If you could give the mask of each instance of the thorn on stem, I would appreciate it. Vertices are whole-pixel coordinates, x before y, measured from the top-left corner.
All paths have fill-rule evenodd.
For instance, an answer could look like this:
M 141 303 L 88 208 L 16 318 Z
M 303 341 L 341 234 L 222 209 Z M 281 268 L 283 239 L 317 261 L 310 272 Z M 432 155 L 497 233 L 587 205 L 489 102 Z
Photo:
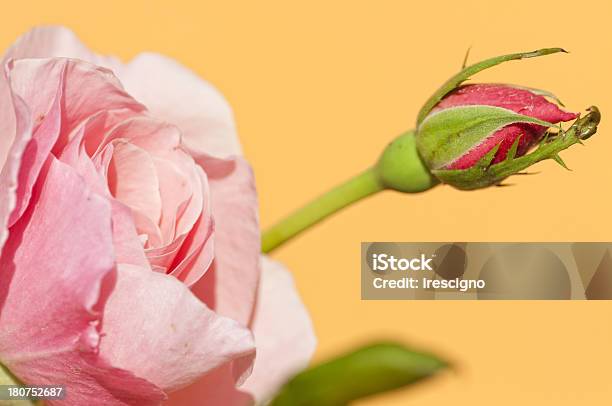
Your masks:
M 569 169 L 561 157 L 557 154 L 556 154 L 552 156 L 552 159 L 564 168 L 569 171 L 571 171 L 571 169 Z

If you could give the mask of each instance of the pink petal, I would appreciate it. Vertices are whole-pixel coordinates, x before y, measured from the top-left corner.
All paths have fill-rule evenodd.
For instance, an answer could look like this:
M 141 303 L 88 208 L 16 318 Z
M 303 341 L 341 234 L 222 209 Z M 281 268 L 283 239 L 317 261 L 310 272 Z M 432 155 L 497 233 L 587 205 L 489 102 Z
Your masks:
M 203 212 L 210 216 L 210 205 L 208 181 L 206 175 L 203 171 L 193 160 L 189 155 L 181 149 L 178 149 L 169 153 L 158 161 L 161 167 L 167 167 L 168 169 L 164 171 L 168 176 L 174 172 L 169 168 L 174 167 L 175 171 L 181 174 L 176 180 L 164 179 L 166 182 L 163 186 L 162 192 L 166 191 L 166 194 L 178 194 L 178 185 L 176 184 L 178 179 L 185 185 L 185 189 L 191 193 L 188 199 L 185 199 L 175 206 L 177 209 L 175 219 L 175 235 L 179 236 L 187 233 L 193 229 L 195 223 Z
M 55 406 L 159 406 L 166 397 L 165 393 L 147 381 L 137 377 L 127 371 L 112 367 L 102 359 L 91 353 L 79 353 L 79 350 L 70 352 L 38 354 L 36 359 L 25 359 L 20 363 L 20 367 L 29 371 L 30 385 L 65 385 L 66 397 L 61 400 L 47 400 L 44 405 Z
M 201 168 L 196 165 L 196 171 L 192 175 L 192 182 L 194 188 L 198 187 L 202 194 L 195 194 L 191 200 L 181 220 L 187 216 L 191 217 L 194 212 L 193 207 L 201 207 L 198 217 L 190 232 L 186 235 L 183 244 L 175 257 L 174 263 L 170 267 L 172 270 L 171 274 L 175 276 L 182 281 L 189 287 L 201 279 L 202 275 L 208 271 L 215 255 L 214 250 L 214 224 L 211 212 L 210 192 L 208 179 Z M 199 182 L 198 186 L 195 186 L 195 182 Z M 180 221 L 178 226 L 181 227 Z
M 146 257 L 150 264 L 158 270 L 158 271 L 172 275 L 178 278 L 178 275 L 172 271 L 172 262 L 177 256 L 184 241 L 186 236 L 182 236 L 175 239 L 170 243 L 156 248 L 146 249 Z M 203 269 L 202 274 L 206 271 Z
M 270 397 L 296 372 L 306 367 L 315 349 L 316 341 L 309 316 L 297 293 L 291 276 L 280 264 L 262 256 L 262 265 L 263 271 L 258 296 L 258 302 L 253 325 L 257 348 L 257 354 L 252 375 L 247 379 L 243 385 L 236 388 L 231 372 L 225 367 L 217 369 L 186 388 L 169 394 L 168 406 L 200 406 L 204 398 L 210 405 L 241 406 L 253 405 L 255 399 L 262 401 Z
M 95 120 L 87 120 L 75 130 L 72 137 L 59 156 L 60 161 L 72 167 L 86 182 L 91 189 L 100 195 L 110 199 L 111 195 L 107 184 L 106 177 L 98 169 L 85 150 L 85 137 L 90 127 Z
M 154 119 L 148 116 L 141 116 L 126 120 L 116 127 L 97 144 L 96 154 L 100 153 L 109 142 L 127 140 L 135 147 L 147 152 L 151 157 L 151 161 L 155 169 L 152 173 L 157 177 L 159 193 L 162 204 L 159 224 L 161 239 L 161 245 L 149 246 L 147 257 L 165 255 L 164 262 L 173 261 L 173 255 L 167 255 L 173 248 L 168 244 L 174 245 L 178 239 L 184 239 L 186 234 L 191 230 L 203 211 L 203 204 L 201 170 L 198 166 L 194 164 L 193 159 L 180 148 L 180 132 L 177 127 Z M 170 264 L 160 265 L 168 268 Z
M 9 59 L 38 58 L 61 57 L 65 57 L 83 60 L 102 66 L 112 67 L 120 64 L 118 59 L 110 57 L 96 55 L 83 45 L 74 33 L 68 28 L 61 26 L 40 26 L 33 29 L 26 33 L 16 40 L 14 44 L 8 49 L 4 57 L 4 62 Z
M 117 264 L 133 265 L 147 268 L 149 264 L 140 243 L 133 219 L 131 210 L 120 202 L 114 199 L 112 201 L 112 214 L 113 244 L 115 248 L 115 255 Z
M 121 405 L 129 402 L 139 405 L 152 405 L 163 399 L 164 394 L 153 385 L 126 372 L 112 367 L 96 355 L 100 336 L 98 332 L 102 308 L 113 287 L 115 275 L 111 229 L 111 209 L 108 201 L 92 192 L 72 169 L 51 157 L 43 170 L 32 197 L 34 202 L 12 228 L 0 261 L 0 360 L 22 381 L 29 384 L 67 384 L 67 399 L 61 402 L 49 402 L 71 405 Z
M 219 316 L 205 306 L 190 292 L 188 288 L 174 277 L 133 266 L 120 266 L 116 286 L 107 303 L 104 314 L 103 335 L 99 352 L 114 366 L 131 371 L 168 391 L 180 388 L 194 381 L 204 374 L 222 365 L 230 363 L 234 365 L 235 380 L 250 372 L 250 365 L 254 356 L 254 343 L 250 331 L 232 320 Z
M 136 212 L 138 212 L 158 225 L 161 216 L 162 205 L 156 168 L 152 156 L 146 151 L 125 141 L 117 140 L 114 143 L 114 151 L 108 173 L 108 184 L 113 196 Z
M 61 59 L 24 59 L 8 63 L 8 72 L 10 83 L 8 97 L 13 98 L 11 103 L 0 96 L 0 109 L 10 109 L 13 104 L 19 120 L 9 115 L 5 116 L 8 121 L 2 124 L 2 128 L 12 135 L 17 130 L 11 130 L 10 125 L 18 126 L 19 135 L 13 138 L 10 157 L 3 166 L 0 184 L 4 185 L 3 189 L 6 196 L 0 199 L 0 230 L 5 230 L 5 224 L 12 225 L 23 212 L 28 202 L 32 187 L 38 176 L 40 169 L 51 149 L 58 157 L 69 140 L 70 133 L 82 122 L 102 111 L 122 111 L 113 116 L 116 121 L 137 113 L 145 108 L 129 97 L 109 71 L 83 62 Z M 33 139 L 31 133 L 30 126 L 36 127 Z M 0 244 L 4 237 L 5 231 L 0 231 Z M 114 124 L 110 119 L 106 124 L 110 126 Z M 0 82 L 0 89 L 6 84 Z M 14 177 L 17 171 L 19 181 Z M 4 219 L 9 214 L 11 219 Z
M 139 115 L 126 120 L 118 125 L 106 134 L 104 138 L 97 147 L 98 151 L 109 142 L 115 139 L 122 138 L 129 140 L 129 142 L 153 153 L 160 154 L 178 148 L 180 145 L 181 134 L 179 129 L 175 126 L 166 122 L 153 118 L 148 115 Z
M 6 105 L 6 100 L 0 96 L 0 125 L 0 129 L 4 130 L 2 139 L 6 136 L 12 138 L 7 154 L 0 170 L 0 253 L 8 236 L 8 226 L 9 218 L 17 204 L 17 197 L 18 179 L 24 152 L 32 136 L 32 123 L 30 119 L 29 111 L 21 98 L 16 97 Z M 14 104 L 14 114 L 7 114 L 6 108 L 11 109 Z M 0 91 L 2 91 L 3 84 L 0 80 Z M 8 121 L 1 121 L 2 119 L 6 119 Z
M 22 36 L 6 54 L 5 59 L 59 57 L 67 57 L 79 59 L 112 69 L 119 77 L 131 94 L 148 106 L 154 116 L 178 125 L 183 133 L 187 146 L 195 151 L 220 156 L 240 154 L 240 146 L 237 136 L 231 109 L 221 94 L 211 85 L 204 81 L 191 71 L 169 58 L 157 54 L 145 53 L 138 56 L 127 65 L 123 65 L 115 58 L 97 55 L 88 50 L 70 30 L 64 27 L 38 27 Z
M 258 222 L 257 199 L 252 171 L 246 161 L 241 158 L 222 160 L 200 155 L 196 160 L 202 167 L 208 176 L 212 206 L 212 213 L 215 220 L 215 259 L 211 268 L 192 288 L 195 294 L 217 312 L 245 324 L 250 322 L 256 299 L 256 292 L 259 281 L 260 234 Z
M 196 223 L 192 232 L 184 241 L 179 251 L 174 258 L 175 262 L 170 266 L 171 274 L 183 282 L 186 286 L 190 287 L 199 281 L 210 268 L 215 255 L 214 250 L 214 223 L 209 213 L 202 213 L 201 217 Z M 177 260 L 180 260 L 176 266 Z
M 237 406 L 254 406 L 254 400 L 251 395 L 242 391 L 236 387 L 235 381 L 230 367 L 226 366 L 222 366 L 203 377 L 193 384 L 187 387 L 169 394 L 168 399 L 164 404 L 166 406 L 202 406 L 203 404 L 210 405 Z
M 9 228 L 23 214 L 29 202 L 33 186 L 37 179 L 42 167 L 59 136 L 61 121 L 61 108 L 64 72 L 65 64 L 59 64 L 54 67 L 56 71 L 53 76 L 57 77 L 57 84 L 52 84 L 54 78 L 45 78 L 45 83 L 41 83 L 41 76 L 31 75 L 32 71 L 19 69 L 24 64 L 18 64 L 15 70 L 15 63 L 8 63 L 8 78 L 12 91 L 13 98 L 18 97 L 28 106 L 30 115 L 29 119 L 36 127 L 35 131 L 24 152 L 19 172 L 17 191 L 17 200 L 15 208 L 11 214 L 8 224 Z M 48 100 L 42 102 L 23 87 L 24 82 L 29 83 L 33 88 L 38 89 L 45 87 L 49 89 Z M 44 100 L 45 95 L 38 95 Z
M 111 67 L 120 65 L 117 59 L 97 56 L 89 51 L 76 37 L 73 32 L 64 27 L 38 27 L 21 36 L 7 51 L 2 59 L 2 68 L 10 59 L 43 58 L 61 56 L 89 61 L 97 65 Z M 4 77 L 0 77 L 0 134 L 4 134 L 0 139 L 0 168 L 3 167 L 14 139 L 15 119 L 7 82 Z M 38 98 L 46 102 L 51 99 Z
M 292 277 L 280 263 L 271 260 L 266 257 L 262 257 L 262 275 L 253 327 L 257 349 L 257 355 L 253 372 L 240 389 L 253 394 L 256 399 L 260 401 L 267 399 L 271 396 L 293 375 L 307 366 L 314 352 L 316 345 L 316 339 L 309 315 L 296 290 Z
M 158 175 L 160 186 L 160 195 L 164 203 L 162 207 L 162 214 L 160 222 L 160 227 L 162 235 L 166 241 L 172 241 L 178 236 L 185 234 L 192 229 L 202 211 L 203 205 L 202 189 L 199 176 L 196 172 L 197 166 L 193 165 L 191 168 L 192 175 L 181 168 L 180 162 L 174 162 L 170 159 L 155 157 L 154 162 Z M 176 150 L 177 159 L 187 162 L 191 161 L 191 158 L 180 150 Z M 190 210 L 189 215 L 185 216 L 185 211 L 191 202 L 197 202 L 197 205 L 193 205 L 193 210 Z M 177 223 L 182 222 L 183 218 L 187 223 L 177 229 Z M 191 181 L 193 177 L 194 182 Z
M 119 81 L 111 71 L 82 61 L 68 60 L 66 67 L 66 77 L 65 81 L 62 131 L 54 152 L 60 151 L 66 144 L 71 133 L 79 124 L 93 116 L 106 112 L 105 128 L 99 130 L 102 134 L 124 120 L 146 112 L 146 108 L 124 91 Z M 53 59 L 49 60 L 42 60 L 44 64 L 43 68 L 46 69 L 47 64 L 59 63 L 60 59 Z M 45 77 L 45 70 L 39 73 Z
M 240 146 L 237 136 L 232 111 L 225 99 L 213 86 L 204 81 L 193 72 L 171 59 L 158 54 L 144 53 L 139 55 L 121 69 L 116 71 L 129 93 L 146 105 L 154 116 L 175 124 L 182 130 L 184 144 L 192 151 L 223 157 L 240 153 Z
M 3 134 L 0 138 L 0 170 L 4 167 L 16 137 L 16 124 L 17 119 L 15 110 L 18 108 L 14 105 L 11 90 L 5 76 L 5 72 L 0 72 L 0 134 Z M 29 117 L 29 111 L 22 100 L 22 104 L 24 108 L 21 112 L 22 118 Z M 23 141 L 25 146 L 31 135 L 30 133 L 27 140 Z
M 136 101 L 124 91 L 120 83 L 110 70 L 81 61 L 59 58 L 50 59 L 22 59 L 14 61 L 14 66 L 11 71 L 11 85 L 15 93 L 19 94 L 28 101 L 28 105 L 33 116 L 45 115 L 48 111 L 57 89 L 62 74 L 65 74 L 64 82 L 62 110 L 62 125 L 60 137 L 54 148 L 54 152 L 59 152 L 65 146 L 72 131 L 84 121 L 101 112 L 113 112 L 105 124 L 108 129 L 119 122 L 145 111 L 145 107 Z
M 117 263 L 137 265 L 147 267 L 148 263 L 138 238 L 133 219 L 131 209 L 111 196 L 106 179 L 98 169 L 85 150 L 84 135 L 92 122 L 88 121 L 81 125 L 60 156 L 60 161 L 65 163 L 84 179 L 87 184 L 94 192 L 111 200 L 112 212 L 112 221 L 113 243 L 115 250 L 115 259 Z

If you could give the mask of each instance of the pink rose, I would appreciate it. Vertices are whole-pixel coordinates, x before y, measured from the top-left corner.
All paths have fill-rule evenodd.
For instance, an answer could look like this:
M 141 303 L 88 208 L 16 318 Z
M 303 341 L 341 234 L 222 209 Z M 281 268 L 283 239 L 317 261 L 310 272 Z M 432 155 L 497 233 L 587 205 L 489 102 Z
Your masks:
M 4 74 L 0 86 L 0 363 L 25 384 L 67 384 L 67 399 L 50 403 L 74 405 L 153 405 L 165 400 L 176 405 L 245 405 L 269 395 L 292 372 L 306 365 L 315 343 L 309 318 L 295 291 L 290 275 L 278 264 L 261 257 L 256 196 L 252 172 L 241 155 L 231 111 L 219 92 L 179 64 L 160 55 L 142 54 L 127 64 L 91 53 L 65 28 L 38 28 L 20 38 L 3 59 Z
M 501 107 L 523 115 L 538 119 L 554 124 L 576 119 L 578 114 L 563 111 L 555 104 L 533 90 L 509 85 L 491 84 L 474 84 L 459 87 L 440 101 L 432 113 L 459 106 L 478 105 Z M 506 126 L 498 130 L 477 146 L 447 166 L 447 169 L 465 169 L 471 167 L 489 152 L 493 148 L 500 144 L 492 163 L 500 162 L 507 156 L 507 152 L 518 137 L 520 137 L 516 156 L 521 156 L 528 152 L 530 148 L 539 142 L 547 128 L 536 124 L 519 123 Z

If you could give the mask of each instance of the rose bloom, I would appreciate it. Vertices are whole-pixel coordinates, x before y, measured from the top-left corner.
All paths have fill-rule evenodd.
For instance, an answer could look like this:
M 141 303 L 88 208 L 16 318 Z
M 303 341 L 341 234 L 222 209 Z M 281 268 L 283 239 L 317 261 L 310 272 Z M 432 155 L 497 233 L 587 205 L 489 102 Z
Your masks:
M 67 28 L 37 28 L 19 39 L 3 57 L 4 74 L 0 80 L 0 362 L 22 383 L 34 385 L 66 385 L 66 399 L 47 403 L 67 405 L 155 405 L 165 400 L 172 405 L 247 405 L 269 396 L 292 373 L 306 365 L 316 343 L 308 316 L 294 288 L 291 276 L 278 264 L 261 256 L 257 200 L 252 172 L 241 154 L 231 112 L 223 97 L 211 86 L 174 61 L 156 54 L 141 54 L 125 66 L 116 59 L 92 54 Z

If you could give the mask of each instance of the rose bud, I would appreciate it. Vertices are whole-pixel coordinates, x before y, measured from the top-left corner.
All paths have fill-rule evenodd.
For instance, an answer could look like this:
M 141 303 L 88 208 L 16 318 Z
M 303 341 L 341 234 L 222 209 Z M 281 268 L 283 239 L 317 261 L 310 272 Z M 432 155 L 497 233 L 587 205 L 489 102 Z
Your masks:
M 510 114 L 507 110 L 551 124 L 577 119 L 578 114 L 563 111 L 554 103 L 530 90 L 507 85 L 485 84 L 476 84 L 459 87 L 440 101 L 419 127 L 417 142 L 423 157 L 432 169 L 466 169 L 472 167 L 493 149 L 497 148 L 491 164 L 499 163 L 506 158 L 514 143 L 517 142 L 515 157 L 524 155 L 527 151 L 541 140 L 548 126 L 543 123 L 521 121 L 499 128 L 505 121 L 526 120 L 514 114 Z M 473 129 L 469 135 L 452 131 L 457 127 L 462 129 L 468 126 Z M 476 106 L 487 106 L 496 107 L 481 109 Z M 471 117 L 479 123 L 467 122 Z M 439 125 L 446 126 L 440 131 Z M 436 148 L 439 143 L 441 147 Z
M 439 182 L 446 183 L 460 189 L 475 189 L 493 185 L 539 161 L 550 158 L 565 166 L 558 153 L 572 145 L 586 139 L 595 133 L 600 117 L 597 107 L 592 107 L 587 115 L 579 119 L 580 114 L 564 111 L 557 105 L 561 103 L 550 93 L 518 86 L 495 84 L 480 84 L 460 85 L 473 74 L 506 61 L 545 55 L 564 51 L 558 47 L 527 53 L 512 54 L 489 59 L 466 68 L 446 82 L 425 104 L 419 113 L 416 130 L 402 135 L 386 148 L 377 166 L 378 172 L 385 187 L 405 192 L 411 192 L 427 190 Z M 558 123 L 576 119 L 575 123 L 565 132 Z M 418 156 L 422 162 L 414 163 Z

